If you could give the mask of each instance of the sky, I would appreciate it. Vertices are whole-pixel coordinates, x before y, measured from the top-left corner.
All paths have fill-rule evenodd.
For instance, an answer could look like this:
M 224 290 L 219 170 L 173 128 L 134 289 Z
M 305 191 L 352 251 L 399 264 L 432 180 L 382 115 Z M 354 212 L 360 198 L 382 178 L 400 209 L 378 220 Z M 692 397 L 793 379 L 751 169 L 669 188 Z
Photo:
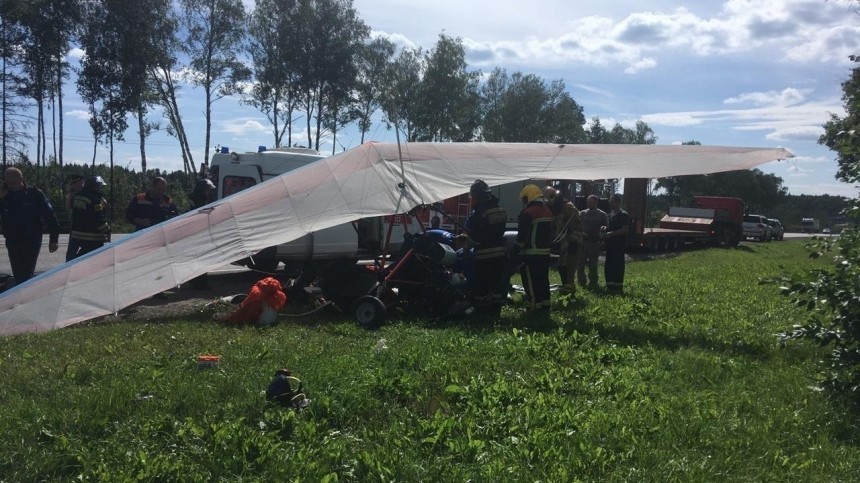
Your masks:
M 605 127 L 618 122 L 631 128 L 641 118 L 655 131 L 658 144 L 674 144 L 695 139 L 705 145 L 720 145 L 789 148 L 797 158 L 760 166 L 763 171 L 780 176 L 791 194 L 825 194 L 857 197 L 860 188 L 834 180 L 836 165 L 834 153 L 816 143 L 831 113 L 843 115 L 841 83 L 848 78 L 852 65 L 848 56 L 860 53 L 860 15 L 848 0 L 699 0 L 695 2 L 614 0 L 601 2 L 574 0 L 354 0 L 354 6 L 375 35 L 387 36 L 400 45 L 431 49 L 441 33 L 463 39 L 470 69 L 487 73 L 496 67 L 563 80 L 574 99 L 583 107 L 587 119 L 598 115 Z M 235 151 L 255 151 L 259 145 L 273 146 L 273 136 L 265 116 L 234 98 L 226 98 L 214 103 L 212 141 Z M 92 155 L 92 139 L 86 109 L 70 84 L 65 88 L 66 162 L 90 163 Z M 203 156 L 204 126 L 202 91 L 185 85 L 181 92 L 180 107 L 198 164 Z M 149 167 L 174 170 L 183 168 L 177 141 L 162 131 L 149 138 L 146 155 Z M 126 134 L 127 142 L 116 145 L 115 164 L 139 169 L 140 157 L 135 122 Z M 337 151 L 358 145 L 361 136 L 354 127 L 338 134 Z M 365 140 L 394 141 L 396 134 L 377 121 Z M 73 48 L 68 59 L 76 67 L 83 52 Z M 108 162 L 107 150 L 99 148 L 96 162 Z M 330 139 L 321 151 L 331 154 L 332 144 Z M 156 111 L 152 118 L 167 124 Z M 251 10 L 254 0 L 243 0 Z

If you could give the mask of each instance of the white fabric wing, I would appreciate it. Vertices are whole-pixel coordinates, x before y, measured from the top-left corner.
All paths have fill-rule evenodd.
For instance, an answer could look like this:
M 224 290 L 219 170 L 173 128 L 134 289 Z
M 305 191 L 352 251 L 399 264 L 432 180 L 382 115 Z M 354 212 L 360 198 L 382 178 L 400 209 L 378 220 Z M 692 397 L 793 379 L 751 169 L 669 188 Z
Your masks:
M 547 179 L 651 178 L 748 169 L 769 161 L 794 157 L 788 150 L 702 146 L 495 144 L 475 143 L 404 143 L 400 162 L 397 145 L 369 143 L 288 173 L 200 209 L 139 232 L 47 272 L 0 295 L 0 335 L 49 330 L 109 314 L 214 269 L 273 245 L 289 242 L 308 233 L 363 218 L 404 212 L 419 204 L 436 202 L 467 192 L 471 182 L 480 178 L 493 186 L 532 178 Z

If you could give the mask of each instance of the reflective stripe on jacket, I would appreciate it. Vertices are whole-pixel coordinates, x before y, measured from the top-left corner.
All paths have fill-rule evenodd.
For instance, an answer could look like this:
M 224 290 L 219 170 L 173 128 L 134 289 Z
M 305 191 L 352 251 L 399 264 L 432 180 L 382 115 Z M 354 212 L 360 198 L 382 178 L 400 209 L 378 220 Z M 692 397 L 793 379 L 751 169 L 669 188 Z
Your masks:
M 521 247 L 520 254 L 524 256 L 550 256 L 550 247 L 553 240 L 553 216 L 551 211 L 542 200 L 536 200 L 529 203 L 525 209 L 520 213 L 518 221 L 518 227 L 517 244 Z
M 110 228 L 106 218 L 106 212 L 107 202 L 101 194 L 93 191 L 84 190 L 78 193 L 72 200 L 72 229 L 70 233 L 70 237 L 80 240 L 89 241 L 103 241 L 106 234 L 110 233 Z

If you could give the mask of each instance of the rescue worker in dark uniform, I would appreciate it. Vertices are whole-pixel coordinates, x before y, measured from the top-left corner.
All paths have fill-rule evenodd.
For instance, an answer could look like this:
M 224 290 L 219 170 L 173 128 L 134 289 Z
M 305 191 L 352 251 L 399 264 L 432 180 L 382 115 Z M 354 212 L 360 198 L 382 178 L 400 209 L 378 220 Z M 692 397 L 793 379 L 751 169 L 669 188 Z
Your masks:
M 135 231 L 141 230 L 150 226 L 155 225 L 178 215 L 177 208 L 169 196 L 165 193 L 167 188 L 167 183 L 165 178 L 157 177 L 153 179 L 150 189 L 143 193 L 139 193 L 132 198 L 126 210 L 126 220 L 135 225 Z
M 19 168 L 9 167 L 4 172 L 4 181 L 0 186 L 0 218 L 15 284 L 19 284 L 33 277 L 43 238 L 43 220 L 48 229 L 49 235 L 49 251 L 54 252 L 58 249 L 59 227 L 52 205 L 45 195 L 39 189 L 27 185 Z
M 468 241 L 467 245 L 472 248 L 473 276 L 469 284 L 472 291 L 477 311 L 489 315 L 499 315 L 502 306 L 506 302 L 509 285 L 509 276 L 504 236 L 508 214 L 499 204 L 499 200 L 493 195 L 487 183 L 482 180 L 477 180 L 471 185 L 469 193 L 474 203 L 474 207 L 464 226 Z
M 526 205 L 520 214 L 518 220 L 517 249 L 523 260 L 521 274 L 527 302 L 529 310 L 550 310 L 550 302 L 549 269 L 550 265 L 550 247 L 553 240 L 553 214 L 544 201 L 541 190 L 538 186 L 531 184 L 525 186 L 520 193 L 520 197 Z
M 621 196 L 617 194 L 611 196 L 609 200 L 611 211 L 608 217 L 608 224 L 600 229 L 605 246 L 605 279 L 608 292 L 615 294 L 623 294 L 623 290 L 625 267 L 625 256 L 627 237 L 629 232 L 630 218 L 627 212 L 621 209 Z
M 201 178 L 196 181 L 194 189 L 189 195 L 189 200 L 191 201 L 190 210 L 197 210 L 214 201 L 217 195 L 216 187 L 212 181 L 206 178 Z M 211 290 L 207 273 L 191 279 L 190 284 L 191 288 L 195 290 Z
M 66 196 L 64 205 L 66 212 L 70 218 L 70 226 L 72 216 L 74 199 L 83 188 L 84 182 L 84 177 L 78 174 L 72 174 L 69 178 L 69 188 Z M 75 240 L 69 237 L 69 239 L 65 261 L 68 261 L 74 258 L 80 248 Z
M 70 245 L 74 242 L 77 247 L 77 252 L 67 254 L 66 262 L 102 247 L 110 235 L 111 229 L 108 223 L 106 214 L 107 202 L 103 195 L 104 180 L 98 175 L 87 179 L 84 184 L 83 189 L 73 198 L 72 227 L 70 235 Z

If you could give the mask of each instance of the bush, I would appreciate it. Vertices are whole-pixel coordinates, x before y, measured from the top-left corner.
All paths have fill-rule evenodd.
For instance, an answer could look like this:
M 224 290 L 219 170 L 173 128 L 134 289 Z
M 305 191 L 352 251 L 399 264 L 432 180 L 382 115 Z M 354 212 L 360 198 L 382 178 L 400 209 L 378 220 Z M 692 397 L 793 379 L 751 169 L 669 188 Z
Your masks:
M 860 229 L 846 229 L 837 240 L 815 240 L 809 247 L 813 250 L 809 255 L 814 258 L 836 251 L 833 268 L 829 270 L 815 270 L 811 272 L 813 276 L 811 281 L 793 281 L 782 287 L 783 293 L 791 297 L 794 304 L 806 307 L 810 314 L 809 320 L 804 324 L 794 326 L 792 330 L 782 334 L 782 342 L 793 339 L 811 339 L 823 346 L 833 346 L 822 372 L 822 387 L 850 394 L 860 403 Z
M 837 252 L 832 270 L 813 270 L 811 281 L 792 281 L 782 288 L 784 293 L 792 298 L 795 304 L 804 305 L 811 314 L 806 324 L 794 326 L 793 330 L 782 334 L 783 341 L 791 339 L 812 339 L 824 346 L 833 346 L 832 350 L 823 370 L 824 387 L 850 393 L 855 401 L 860 402 L 860 231 L 857 227 L 860 220 L 860 200 L 854 199 L 845 211 L 846 218 L 853 221 L 854 228 L 843 231 L 836 241 L 814 239 L 810 256 L 819 257 L 826 253 Z M 849 79 L 843 83 L 843 98 L 846 114 L 843 118 L 833 114 L 824 127 L 825 131 L 818 142 L 827 146 L 836 153 L 839 167 L 836 178 L 849 184 L 860 183 L 860 67 L 855 67 Z M 850 60 L 860 64 L 860 57 L 852 56 Z

